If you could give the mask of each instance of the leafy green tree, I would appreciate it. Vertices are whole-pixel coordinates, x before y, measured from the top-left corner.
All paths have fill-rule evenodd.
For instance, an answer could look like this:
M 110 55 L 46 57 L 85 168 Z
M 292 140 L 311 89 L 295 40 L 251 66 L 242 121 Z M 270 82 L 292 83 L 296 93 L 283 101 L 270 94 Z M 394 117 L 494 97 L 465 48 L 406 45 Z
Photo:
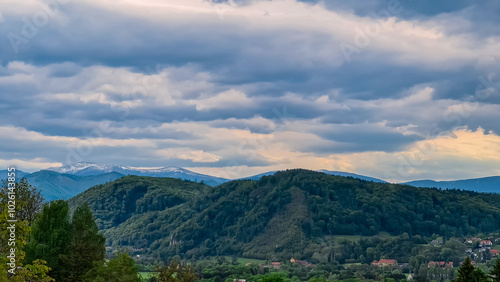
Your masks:
M 35 187 L 29 184 L 26 178 L 22 178 L 15 186 L 16 208 L 17 206 L 16 217 L 19 220 L 27 220 L 30 227 L 34 221 L 41 211 L 45 201 L 39 190 Z M 3 204 L 7 204 L 9 198 L 8 196 L 9 186 L 7 182 L 3 181 L 2 186 L 0 190 L 0 200 Z
M 62 200 L 58 200 L 44 205 L 42 212 L 33 224 L 30 241 L 26 247 L 26 257 L 24 261 L 31 262 L 37 259 L 41 259 L 47 261 L 48 266 L 52 268 L 51 276 L 58 281 L 63 280 L 62 261 L 60 255 L 67 254 L 71 225 L 69 221 L 69 208 L 67 202 Z
M 39 191 L 34 187 L 28 184 L 27 179 L 23 179 L 15 185 L 15 197 L 9 197 L 9 186 L 5 181 L 0 189 L 0 278 L 4 278 L 14 282 L 37 281 L 47 282 L 55 280 L 47 275 L 51 268 L 46 265 L 46 261 L 42 260 L 35 260 L 30 264 L 22 265 L 26 255 L 25 249 L 31 232 L 31 224 L 40 211 L 44 200 Z M 13 264 L 8 256 L 12 256 L 11 249 L 15 249 L 15 261 Z M 15 225 L 15 232 L 12 238 L 10 228 L 13 224 Z M 15 206 L 13 214 L 9 209 L 9 205 Z M 7 222 L 15 218 L 15 223 Z
M 25 257 L 25 246 L 30 233 L 30 228 L 27 220 L 19 220 L 14 223 L 8 222 L 8 221 L 16 218 L 12 218 L 8 208 L 7 203 L 3 204 L 0 204 L 0 277 L 9 277 L 18 272 L 14 267 L 22 266 L 22 261 Z M 13 226 L 15 227 L 15 232 L 11 233 Z M 15 249 L 15 251 L 11 253 L 11 249 Z
M 500 282 L 500 258 L 496 260 L 496 263 L 494 267 L 490 273 L 492 276 L 492 280 L 496 282 Z
M 463 263 L 459 268 L 458 271 L 458 275 L 457 279 L 453 280 L 456 282 L 469 282 L 474 281 L 473 279 L 475 278 L 474 273 L 474 266 L 473 266 L 469 257 L 467 257 Z M 476 273 L 477 277 L 478 273 Z
M 103 261 L 105 256 L 105 238 L 99 231 L 93 217 L 92 212 L 86 202 L 83 206 L 79 206 L 74 212 L 71 225 L 71 234 L 68 254 L 61 256 L 64 264 L 63 267 L 66 274 L 64 278 L 65 281 L 81 281 L 86 273 L 87 272 L 94 267 L 94 262 Z
M 16 282 L 51 282 L 56 280 L 48 276 L 48 272 L 52 269 L 50 267 L 46 266 L 46 262 L 42 260 L 37 259 L 31 264 L 26 265 L 17 270 L 17 274 L 9 278 L 9 281 Z
M 158 281 L 163 282 L 191 282 L 197 279 L 194 268 L 190 265 L 183 265 L 179 258 L 174 258 L 168 266 L 158 267 L 157 271 L 158 273 Z
M 86 273 L 83 279 L 84 282 L 137 282 L 141 280 L 139 274 L 139 268 L 134 260 L 126 252 L 122 253 L 119 249 L 114 258 L 107 262 L 99 261 L 101 262 L 96 262 L 94 267 Z
M 273 273 L 272 274 L 264 276 L 260 282 L 285 282 L 285 278 L 280 275 Z

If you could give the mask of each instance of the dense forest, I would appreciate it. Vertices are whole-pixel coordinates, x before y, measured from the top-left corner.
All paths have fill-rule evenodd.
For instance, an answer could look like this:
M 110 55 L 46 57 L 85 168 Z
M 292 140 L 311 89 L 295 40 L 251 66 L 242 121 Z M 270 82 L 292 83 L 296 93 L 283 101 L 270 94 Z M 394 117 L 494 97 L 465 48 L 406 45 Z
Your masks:
M 233 181 L 214 187 L 184 180 L 128 176 L 110 183 L 96 186 L 69 200 L 70 207 L 75 207 L 87 202 L 96 217 L 96 221 L 111 246 L 125 246 L 142 251 L 146 258 L 163 259 L 176 255 L 186 258 L 201 258 L 206 256 L 229 255 L 264 259 L 297 257 L 305 259 L 315 258 L 332 262 L 339 236 L 360 235 L 375 249 L 381 244 L 391 244 L 386 240 L 380 243 L 377 235 L 388 234 L 392 241 L 404 234 L 409 238 L 407 243 L 398 245 L 407 261 L 413 245 L 423 238 L 442 237 L 445 241 L 453 237 L 463 237 L 469 235 L 494 233 L 500 231 L 500 195 L 478 193 L 467 191 L 419 188 L 403 185 L 370 182 L 348 177 L 333 176 L 322 173 L 298 169 L 279 172 L 272 176 L 266 176 L 257 181 L 247 180 Z M 369 258 L 377 259 L 384 255 L 376 253 Z M 370 255 L 358 252 L 366 258 Z

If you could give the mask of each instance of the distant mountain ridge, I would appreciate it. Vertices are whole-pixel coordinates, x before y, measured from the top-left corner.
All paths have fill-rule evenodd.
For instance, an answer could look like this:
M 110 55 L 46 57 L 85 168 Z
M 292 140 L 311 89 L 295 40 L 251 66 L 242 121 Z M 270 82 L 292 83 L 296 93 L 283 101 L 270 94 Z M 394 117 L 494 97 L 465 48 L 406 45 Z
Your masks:
M 230 180 L 222 178 L 196 173 L 186 169 L 177 167 L 170 167 L 146 169 L 141 169 L 125 166 L 118 165 L 100 164 L 85 162 L 81 162 L 59 167 L 54 167 L 32 173 L 27 173 L 20 170 L 16 170 L 16 181 L 24 177 L 27 179 L 30 184 L 38 188 L 41 192 L 46 201 L 61 199 L 68 199 L 83 192 L 93 186 L 110 182 L 128 175 L 154 177 L 173 178 L 187 180 L 195 182 L 202 182 L 211 186 L 216 186 Z M 8 174 L 8 170 L 0 170 L 0 179 L 6 179 Z
M 478 192 L 487 193 L 500 193 L 500 176 L 491 176 L 493 177 L 488 177 L 472 179 L 468 179 L 452 181 L 442 181 L 426 180 L 422 180 L 412 181 L 404 183 L 405 184 L 417 187 L 432 187 L 444 189 L 453 189 L 470 190 Z
M 215 186 L 230 180 L 227 179 L 196 173 L 186 169 L 178 167 L 148 168 L 143 169 L 119 165 L 103 164 L 99 164 L 87 162 L 81 162 L 73 164 L 59 167 L 48 168 L 47 170 L 63 173 L 82 176 L 97 175 L 104 173 L 115 172 L 125 175 L 147 176 L 152 177 L 163 177 L 178 178 L 198 182 L 203 181 L 206 185 Z
M 15 173 L 15 177 L 16 179 L 20 179 L 25 176 L 29 174 L 21 170 L 17 170 L 16 168 Z M 7 170 L 0 170 L 0 179 L 6 179 L 8 177 L 8 173 L 11 173 Z
M 58 173 L 53 171 L 43 170 L 25 176 L 28 181 L 28 183 L 36 187 L 40 190 L 46 201 L 49 201 L 59 199 L 68 199 L 87 190 L 87 189 L 96 185 L 111 182 L 123 177 L 125 175 L 115 172 L 110 172 L 98 175 L 92 175 L 84 176 Z
M 127 175 L 154 177 L 166 177 L 187 180 L 195 182 L 200 182 L 212 186 L 217 186 L 232 180 L 198 173 L 179 167 L 147 168 L 140 168 L 111 164 L 100 164 L 88 162 L 79 162 L 74 164 L 50 168 L 33 173 L 28 173 L 21 170 L 16 170 L 16 179 L 27 178 L 29 183 L 39 188 L 44 196 L 46 200 L 63 199 L 68 199 L 95 185 L 106 183 Z M 444 189 L 455 189 L 468 190 L 486 193 L 500 193 L 500 176 L 450 181 L 419 180 L 402 183 L 400 183 L 417 187 L 432 187 Z M 378 183 L 388 183 L 383 180 L 367 176 L 352 173 L 337 171 L 323 170 L 318 171 L 326 174 L 339 176 L 350 177 Z M 259 180 L 265 176 L 272 176 L 279 171 L 270 171 L 239 179 L 242 180 Z M 6 179 L 8 170 L 0 170 L 0 179 Z
M 367 181 L 371 181 L 379 183 L 389 183 L 383 180 L 371 177 L 356 174 L 352 173 L 336 171 L 330 171 L 323 169 L 322 170 L 318 170 L 316 171 L 324 173 L 326 174 L 340 176 L 347 177 L 351 177 Z M 245 180 L 258 180 L 264 176 L 269 176 L 273 175 L 279 171 L 270 171 L 268 172 L 267 172 L 243 178 L 240 179 Z

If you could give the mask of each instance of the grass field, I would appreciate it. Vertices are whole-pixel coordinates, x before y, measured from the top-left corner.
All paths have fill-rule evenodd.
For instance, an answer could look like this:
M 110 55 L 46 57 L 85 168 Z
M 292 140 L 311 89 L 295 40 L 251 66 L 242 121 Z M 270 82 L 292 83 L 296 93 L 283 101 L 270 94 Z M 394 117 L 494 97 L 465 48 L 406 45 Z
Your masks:
M 242 258 L 238 257 L 237 260 L 239 263 L 243 264 L 250 263 L 261 264 L 265 264 L 265 262 L 264 260 L 254 259 L 246 258 Z M 232 257 L 229 256 L 225 256 L 226 260 L 231 261 L 232 261 Z
M 238 257 L 237 260 L 238 263 L 245 264 L 250 263 L 261 264 L 265 264 L 265 262 L 267 261 L 263 260 L 248 258 Z M 211 257 L 211 258 L 203 260 L 199 260 L 198 262 L 205 261 L 215 261 L 216 259 L 216 257 Z M 232 257 L 230 256 L 224 256 L 225 259 L 230 262 L 232 261 Z
M 347 268 L 351 266 L 358 266 L 363 264 L 361 263 L 346 263 L 342 265 L 346 268 Z
M 151 278 L 154 274 L 153 272 L 139 272 L 140 275 L 142 279 L 147 279 Z

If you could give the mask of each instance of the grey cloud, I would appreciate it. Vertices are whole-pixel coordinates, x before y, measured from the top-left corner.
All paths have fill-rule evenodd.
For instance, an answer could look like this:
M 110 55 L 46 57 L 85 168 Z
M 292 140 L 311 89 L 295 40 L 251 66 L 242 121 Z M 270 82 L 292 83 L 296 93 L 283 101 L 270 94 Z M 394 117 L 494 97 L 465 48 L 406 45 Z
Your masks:
M 312 151 L 320 151 L 324 153 L 345 153 L 356 152 L 377 151 L 392 152 L 399 151 L 403 149 L 416 141 L 423 140 L 423 137 L 412 134 L 405 135 L 393 129 L 374 124 L 358 124 L 356 125 L 325 125 L 321 130 L 314 130 L 311 132 L 330 142 L 322 142 L 322 144 L 312 145 Z
M 276 30 L 252 30 L 239 23 L 232 25 L 218 22 L 217 13 L 213 14 L 214 22 L 203 19 L 196 23 L 184 20 L 161 23 L 104 10 L 80 3 L 65 6 L 59 18 L 55 18 L 15 54 L 7 40 L 0 41 L 0 79 L 5 79 L 0 82 L 0 125 L 12 125 L 49 136 L 82 137 L 100 121 L 109 121 L 117 129 L 105 136 L 112 139 L 152 139 L 162 148 L 178 148 L 183 140 L 193 149 L 216 152 L 228 144 L 203 144 L 205 136 L 168 129 L 154 131 L 162 125 L 177 122 L 197 122 L 213 128 L 247 129 L 254 133 L 268 134 L 277 131 L 265 123 L 256 123 L 248 120 L 261 118 L 278 124 L 282 121 L 276 110 L 281 111 L 286 107 L 290 121 L 318 121 L 322 129 L 303 129 L 322 137 L 320 144 L 302 144 L 295 148 L 299 151 L 311 151 L 319 154 L 374 151 L 394 152 L 420 140 L 436 129 L 448 132 L 458 125 L 500 132 L 495 105 L 500 104 L 500 94 L 480 101 L 484 107 L 462 118 L 459 123 L 444 120 L 443 113 L 449 105 L 460 103 L 475 93 L 479 83 L 478 76 L 500 72 L 498 65 L 488 66 L 468 61 L 463 66 L 445 70 L 413 63 L 397 63 L 394 58 L 397 54 L 379 52 L 368 47 L 350 63 L 344 63 L 336 40 L 319 32 L 298 31 L 283 27 Z M 495 24 L 500 4 L 491 0 L 480 3 L 470 0 L 429 3 L 402 0 L 405 10 L 398 16 L 402 19 L 433 21 L 446 24 L 446 32 L 466 36 L 480 43 L 499 34 Z M 118 90 L 102 90 L 88 82 L 100 78 L 85 68 L 94 66 L 125 67 L 139 73 L 169 69 L 172 91 L 180 94 L 173 105 L 161 105 L 145 94 L 122 93 Z M 244 156 L 224 156 L 216 163 L 196 163 L 189 160 L 156 160 L 153 149 L 131 147 L 96 147 L 86 160 L 140 166 L 227 166 L 231 161 L 250 166 L 265 166 L 271 164 L 261 156 L 254 160 Z M 28 141 L 16 142 L 3 140 L 3 158 L 44 158 L 60 162 L 65 156 L 65 150 L 56 143 L 40 143 L 38 148 Z M 73 93 L 80 96 L 87 92 L 103 92 L 113 103 L 140 99 L 144 104 L 127 109 L 127 114 L 101 102 L 47 99 L 48 94 Z M 232 89 L 244 92 L 252 103 L 236 106 L 219 107 L 200 110 L 192 102 Z M 379 0 L 339 1 L 324 2 L 329 9 L 364 16 L 384 8 L 388 2 Z M 433 99 L 422 104 L 389 108 L 379 100 L 402 101 L 415 86 L 428 86 L 435 89 Z M 40 68 L 33 73 L 29 70 L 16 72 L 35 76 L 34 82 L 17 81 L 8 77 L 14 72 L 6 66 L 15 61 Z M 6 13 L 6 20 L 0 27 L 0 33 L 19 31 L 23 21 Z M 415 133 L 404 135 L 394 128 L 412 125 Z M 464 20 L 464 27 L 453 27 L 454 18 Z M 314 100 L 324 95 L 330 96 L 329 102 L 319 103 Z M 373 125 L 384 122 L 386 127 Z M 192 87 L 182 87 L 183 82 Z

